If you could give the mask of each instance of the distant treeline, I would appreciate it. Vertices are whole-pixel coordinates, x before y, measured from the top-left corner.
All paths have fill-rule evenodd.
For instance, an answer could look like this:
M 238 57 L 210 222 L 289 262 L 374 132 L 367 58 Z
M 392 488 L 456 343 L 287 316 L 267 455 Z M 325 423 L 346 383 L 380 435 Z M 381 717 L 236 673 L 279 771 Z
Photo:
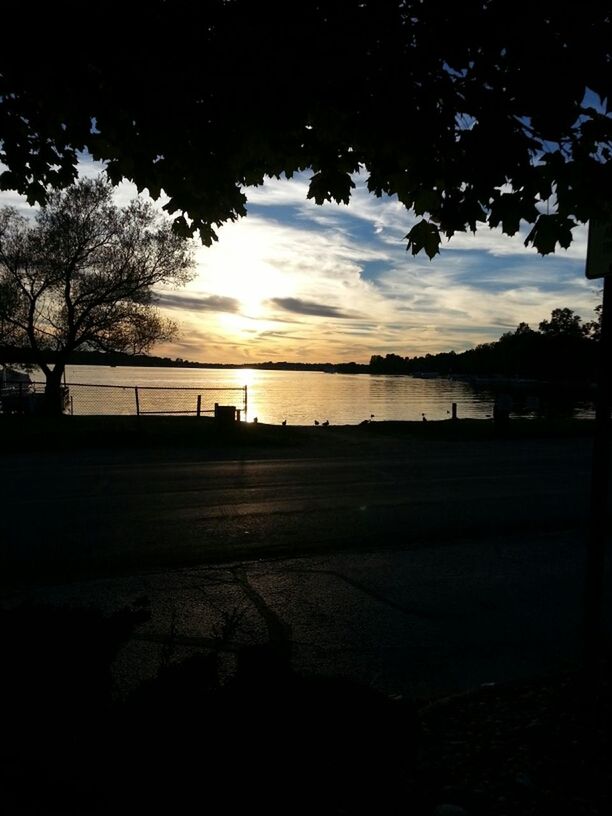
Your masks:
M 351 363 L 323 363 L 271 362 L 230 364 L 224 363 L 204 363 L 175 358 L 94 351 L 81 351 L 73 353 L 69 362 L 77 365 L 177 367 L 206 369 L 219 368 L 249 368 L 265 370 L 316 371 L 335 373 L 368 373 L 401 374 L 435 373 L 440 375 L 497 376 L 587 382 L 596 377 L 596 341 L 600 332 L 601 307 L 596 307 L 597 319 L 586 323 L 569 308 L 554 309 L 549 320 L 543 320 L 535 331 L 525 323 L 520 323 L 515 330 L 504 334 L 496 341 L 479 345 L 460 353 L 452 351 L 415 357 L 403 357 L 397 354 L 373 355 L 369 364 Z M 0 347 L 0 362 L 32 366 L 33 360 L 30 350 Z M 49 353 L 48 362 L 53 364 L 53 354 Z
M 166 357 L 151 356 L 143 354 L 132 355 L 127 353 L 92 351 L 78 351 L 72 353 L 69 359 L 69 364 L 80 365 L 128 366 L 181 367 L 205 367 L 205 364 L 184 360 L 180 358 L 173 359 Z M 25 348 L 5 347 L 0 347 L 0 361 L 13 364 L 34 365 L 32 350 Z M 50 351 L 45 355 L 45 363 L 54 364 L 54 353 Z
M 601 307 L 596 307 L 597 319 L 586 323 L 569 308 L 554 309 L 549 320 L 542 321 L 537 330 L 532 330 L 527 323 L 520 323 L 514 331 L 505 333 L 496 341 L 479 345 L 462 353 L 449 352 L 410 358 L 392 354 L 371 356 L 369 369 L 371 373 L 399 374 L 436 373 L 441 375 L 496 376 L 585 382 L 595 379 L 597 345 L 595 341 L 600 334 Z
M 176 358 L 162 357 L 142 354 L 138 355 L 95 351 L 78 351 L 70 356 L 69 363 L 75 365 L 130 366 L 197 368 L 202 369 L 227 369 L 250 368 L 264 370 L 301 370 L 324 371 L 332 373 L 369 373 L 369 365 L 352 362 L 344 363 L 322 363 L 272 362 L 230 364 L 226 363 L 205 363 Z M 0 362 L 26 366 L 34 365 L 31 349 L 0 347 Z M 49 352 L 45 361 L 53 365 L 53 353 Z

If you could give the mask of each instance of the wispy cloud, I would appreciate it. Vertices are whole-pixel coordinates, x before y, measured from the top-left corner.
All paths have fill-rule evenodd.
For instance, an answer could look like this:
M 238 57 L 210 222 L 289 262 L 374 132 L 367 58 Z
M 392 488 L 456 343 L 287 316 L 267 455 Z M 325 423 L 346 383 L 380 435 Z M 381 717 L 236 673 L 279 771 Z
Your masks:
M 234 298 L 214 295 L 182 294 L 163 291 L 165 292 L 157 292 L 157 300 L 160 306 L 173 309 L 237 313 L 240 309 L 240 304 L 238 300 Z
M 338 308 L 297 298 L 272 298 L 269 302 L 287 311 L 303 315 L 331 318 L 349 319 L 357 317 L 359 315 L 344 312 Z

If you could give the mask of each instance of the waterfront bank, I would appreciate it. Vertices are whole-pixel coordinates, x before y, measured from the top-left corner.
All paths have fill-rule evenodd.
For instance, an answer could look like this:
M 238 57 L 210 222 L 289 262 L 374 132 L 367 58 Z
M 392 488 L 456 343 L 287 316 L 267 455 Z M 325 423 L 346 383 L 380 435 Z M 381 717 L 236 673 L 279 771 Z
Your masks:
M 237 423 L 228 427 L 221 426 L 209 417 L 119 416 L 63 416 L 57 417 L 0 415 L 0 429 L 2 433 L 4 453 L 63 451 L 87 453 L 89 449 L 119 451 L 178 449 L 182 455 L 198 457 L 212 456 L 232 458 L 249 454 L 254 458 L 276 456 L 316 456 L 339 452 L 374 451 L 386 452 L 404 444 L 425 443 L 438 440 L 476 442 L 503 437 L 511 439 L 568 438 L 593 436 L 594 420 L 561 418 L 549 420 L 512 419 L 506 428 L 499 430 L 491 419 L 466 419 L 425 422 L 413 421 L 364 422 L 357 425 L 320 426 L 286 426 L 261 423 Z

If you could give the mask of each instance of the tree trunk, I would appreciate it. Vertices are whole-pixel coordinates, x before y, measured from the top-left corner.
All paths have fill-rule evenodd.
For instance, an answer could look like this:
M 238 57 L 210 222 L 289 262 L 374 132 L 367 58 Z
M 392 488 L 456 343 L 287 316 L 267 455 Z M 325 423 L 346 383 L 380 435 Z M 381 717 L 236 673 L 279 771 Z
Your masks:
M 45 396 L 43 410 L 46 415 L 50 415 L 57 416 L 62 414 L 64 409 L 64 388 L 62 384 L 62 380 L 65 366 L 64 364 L 56 363 L 53 369 L 48 371 L 46 375 Z

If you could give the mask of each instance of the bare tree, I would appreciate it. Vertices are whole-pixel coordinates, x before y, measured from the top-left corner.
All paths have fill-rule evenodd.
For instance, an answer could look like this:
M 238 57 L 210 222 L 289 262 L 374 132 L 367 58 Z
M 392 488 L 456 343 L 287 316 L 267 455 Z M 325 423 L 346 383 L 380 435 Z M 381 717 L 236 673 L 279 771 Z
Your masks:
M 185 284 L 193 275 L 193 256 L 188 243 L 173 233 L 169 219 L 161 215 L 150 203 L 135 199 L 122 209 L 112 202 L 112 186 L 102 179 L 81 181 L 61 192 L 54 192 L 32 221 L 25 218 L 12 208 L 0 209 L 0 328 L 6 341 L 30 347 L 34 362 L 45 372 L 48 409 L 52 412 L 60 410 L 61 380 L 71 353 L 78 349 L 143 353 L 156 342 L 174 337 L 178 328 L 155 309 L 154 287 L 160 284 Z

